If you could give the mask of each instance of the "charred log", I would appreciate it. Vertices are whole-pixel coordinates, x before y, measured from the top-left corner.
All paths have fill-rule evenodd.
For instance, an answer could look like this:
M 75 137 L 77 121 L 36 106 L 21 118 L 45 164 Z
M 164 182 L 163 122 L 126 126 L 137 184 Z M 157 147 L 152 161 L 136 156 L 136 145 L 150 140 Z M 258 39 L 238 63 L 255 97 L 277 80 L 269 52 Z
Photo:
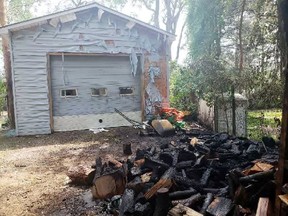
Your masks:
M 149 199 L 155 195 L 157 191 L 161 188 L 169 188 L 171 187 L 173 183 L 172 180 L 175 174 L 175 168 L 169 168 L 163 175 L 157 183 L 145 194 L 145 198 L 148 199 Z
M 249 182 L 247 183 L 252 182 L 262 180 L 268 181 L 273 179 L 274 177 L 275 170 L 268 170 L 270 171 L 262 172 L 250 175 L 243 177 L 242 177 L 239 179 L 241 183 L 242 183 Z
M 169 189 L 165 188 L 162 188 L 157 191 L 156 204 L 155 210 L 153 216 L 167 216 L 167 214 L 169 210 L 171 203 L 169 196 Z
M 180 204 L 181 204 L 188 207 L 194 204 L 200 200 L 203 199 L 203 195 L 202 197 L 200 193 L 193 195 L 190 197 L 186 199 L 182 200 L 180 200 L 172 201 L 172 205 L 175 205 L 173 206 Z
M 191 189 L 183 191 L 178 191 L 170 193 L 169 196 L 171 200 L 177 200 L 186 199 L 192 196 L 193 195 L 199 193 L 194 189 Z
M 212 202 L 213 200 L 213 194 L 212 193 L 208 193 L 206 197 L 202 207 L 200 213 L 205 214 L 208 207 Z

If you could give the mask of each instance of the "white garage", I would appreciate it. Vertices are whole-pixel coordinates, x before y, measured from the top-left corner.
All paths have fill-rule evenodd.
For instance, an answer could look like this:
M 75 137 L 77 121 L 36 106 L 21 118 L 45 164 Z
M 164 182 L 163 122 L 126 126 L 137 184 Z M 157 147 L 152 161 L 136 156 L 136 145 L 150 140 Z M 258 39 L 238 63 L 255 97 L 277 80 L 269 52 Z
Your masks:
M 17 135 L 49 134 L 55 131 L 65 131 L 114 127 L 130 125 L 126 120 L 114 111 L 115 107 L 133 120 L 141 121 L 154 115 L 154 108 L 156 104 L 169 102 L 169 53 L 168 49 L 175 36 L 165 31 L 99 4 L 91 4 L 6 26 L 0 29 L 0 36 L 8 38 L 11 56 L 11 79 L 14 103 L 11 110 L 15 113 L 15 126 Z

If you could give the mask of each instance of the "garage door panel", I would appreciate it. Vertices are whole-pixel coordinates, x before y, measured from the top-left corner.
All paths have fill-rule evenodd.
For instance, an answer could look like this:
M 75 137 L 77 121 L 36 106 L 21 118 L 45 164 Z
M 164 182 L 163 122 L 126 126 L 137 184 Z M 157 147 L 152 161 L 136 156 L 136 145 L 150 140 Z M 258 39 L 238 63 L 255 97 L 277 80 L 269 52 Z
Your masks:
M 131 73 L 131 67 L 129 57 L 95 56 L 64 56 L 64 62 L 61 56 L 52 56 L 51 61 L 51 74 L 52 92 L 53 104 L 54 130 L 67 130 L 67 126 L 63 126 L 68 122 L 75 123 L 75 119 L 81 119 L 84 121 L 79 127 L 82 129 L 88 129 L 95 125 L 95 122 L 99 115 L 110 116 L 115 114 L 114 107 L 131 115 L 136 115 L 138 120 L 141 119 L 141 105 L 140 72 L 134 77 Z M 77 89 L 78 95 L 74 97 L 61 97 L 61 89 Z M 107 96 L 91 96 L 91 88 L 107 88 Z M 133 87 L 134 90 L 133 95 L 120 95 L 119 87 Z M 104 127 L 109 127 L 113 126 L 111 117 Z M 88 119 L 94 117 L 94 121 Z M 117 124 L 114 121 L 114 126 Z
M 63 80 L 59 81 L 54 80 L 55 85 L 53 86 L 55 87 L 54 91 L 58 91 L 61 89 L 69 87 L 80 88 L 82 88 L 83 93 L 84 92 L 86 91 L 90 91 L 90 89 L 88 87 L 92 88 L 99 87 L 105 87 L 111 89 L 109 90 L 115 92 L 119 93 L 119 87 L 134 87 L 136 91 L 139 91 L 140 90 L 139 86 L 135 86 L 135 83 L 133 86 L 134 81 L 126 81 L 121 82 L 122 79 L 120 79 L 113 81 L 109 81 L 104 79 L 98 78 L 100 79 L 91 79 L 93 78 L 85 80 L 79 80 L 81 81 L 77 82 L 72 79 L 65 79 L 67 80 L 67 84 L 65 87 Z M 82 86 L 84 85 L 88 86 L 85 88 L 83 90 Z M 116 79 L 119 78 L 114 76 L 115 80 Z
M 114 112 L 114 108 L 116 108 L 122 111 L 128 112 L 129 111 L 139 111 L 139 104 L 141 104 L 141 100 L 135 97 L 129 99 L 125 99 L 107 98 L 104 100 L 102 99 L 97 101 L 96 99 L 94 100 L 89 101 L 81 100 L 78 99 L 74 100 L 70 98 L 65 99 L 62 101 L 55 104 L 58 104 L 54 106 L 54 109 L 58 110 L 56 115 L 56 113 L 55 112 L 54 116 L 78 115 L 93 114 L 100 114 L 110 112 L 108 113 Z M 85 106 L 81 105 L 85 102 Z

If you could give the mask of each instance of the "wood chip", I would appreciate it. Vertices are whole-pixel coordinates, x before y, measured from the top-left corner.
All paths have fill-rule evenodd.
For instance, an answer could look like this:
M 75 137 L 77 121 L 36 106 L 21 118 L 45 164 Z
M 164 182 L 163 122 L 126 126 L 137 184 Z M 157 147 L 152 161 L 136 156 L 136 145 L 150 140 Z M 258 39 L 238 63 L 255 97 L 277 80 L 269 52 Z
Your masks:
M 179 204 L 173 208 L 168 212 L 168 216 L 184 216 L 182 215 L 189 216 L 203 216 L 203 215 L 196 211 L 192 209 L 181 204 Z
M 214 199 L 214 200 L 209 206 L 207 210 L 208 213 L 214 216 L 224 216 L 228 215 L 233 208 L 233 204 L 231 200 L 226 198 L 220 197 L 218 197 Z
M 279 195 L 280 200 L 283 202 L 287 205 L 288 205 L 288 194 L 284 194 L 286 195 Z
M 198 140 L 195 136 L 194 138 L 192 138 L 190 143 L 193 147 L 194 146 L 198 144 Z
M 271 214 L 269 214 L 270 212 L 270 207 L 269 198 L 260 198 L 258 204 L 256 215 L 257 216 L 267 216 Z
M 146 173 L 142 175 L 141 174 L 141 179 L 143 183 L 146 183 L 150 181 L 152 174 L 152 172 L 148 172 L 150 173 Z

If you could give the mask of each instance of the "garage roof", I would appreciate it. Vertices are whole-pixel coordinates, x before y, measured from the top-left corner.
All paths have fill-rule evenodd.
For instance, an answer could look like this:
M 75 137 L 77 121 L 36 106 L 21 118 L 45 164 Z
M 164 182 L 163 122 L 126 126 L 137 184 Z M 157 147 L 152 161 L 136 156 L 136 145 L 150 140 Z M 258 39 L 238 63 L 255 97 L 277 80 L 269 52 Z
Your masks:
M 9 30 L 10 31 L 15 31 L 47 23 L 47 21 L 52 19 L 71 14 L 75 13 L 89 9 L 96 8 L 101 9 L 106 12 L 113 14 L 127 20 L 127 21 L 131 21 L 157 32 L 161 33 L 168 36 L 175 37 L 175 35 L 154 26 L 148 24 L 144 22 L 114 10 L 97 3 L 93 3 L 87 5 L 67 10 L 60 12 L 55 13 L 44 16 L 39 17 L 9 25 L 3 26 L 5 27 L 0 28 L 0 35 L 7 34 Z

